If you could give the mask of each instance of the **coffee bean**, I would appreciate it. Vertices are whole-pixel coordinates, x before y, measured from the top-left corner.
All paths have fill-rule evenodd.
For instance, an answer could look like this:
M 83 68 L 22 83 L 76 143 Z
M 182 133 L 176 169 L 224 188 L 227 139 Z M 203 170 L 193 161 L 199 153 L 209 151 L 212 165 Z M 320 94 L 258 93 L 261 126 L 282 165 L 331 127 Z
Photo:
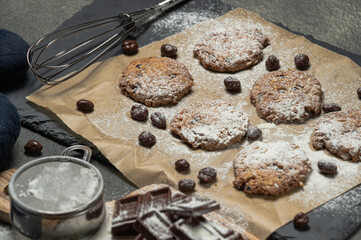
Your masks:
M 140 104 L 136 104 L 132 106 L 131 111 L 131 116 L 134 120 L 141 121 L 146 121 L 148 117 L 148 110 L 144 105 Z
M 215 180 L 217 175 L 217 173 L 215 169 L 211 167 L 208 167 L 201 169 L 198 174 L 198 179 L 199 179 L 201 183 L 209 183 Z
M 357 95 L 358 95 L 360 99 L 361 97 L 361 86 L 357 91 Z
M 147 147 L 152 147 L 156 142 L 156 138 L 152 133 L 145 131 L 143 131 L 139 136 L 138 138 L 140 146 L 141 145 Z
M 295 56 L 294 60 L 296 67 L 300 70 L 306 70 L 309 66 L 309 57 L 307 55 L 303 54 L 299 54 Z
M 275 55 L 270 55 L 266 61 L 265 63 L 266 67 L 266 68 L 268 71 L 272 71 L 276 70 L 280 67 L 279 60 Z
M 337 165 L 331 162 L 323 160 L 319 160 L 321 161 L 318 161 L 317 165 L 319 169 L 322 174 L 331 175 L 333 175 L 337 173 Z
M 90 100 L 82 99 L 78 101 L 77 100 L 76 106 L 77 104 L 77 109 L 80 111 L 84 113 L 89 113 L 93 111 L 94 109 L 94 105 Z
M 246 136 L 247 134 L 247 139 L 251 141 L 254 141 L 260 138 L 261 138 L 262 134 L 262 132 L 259 128 L 255 127 L 250 127 L 248 130 Z
M 164 57 L 175 57 L 177 54 L 177 47 L 174 46 L 169 44 L 163 44 L 161 47 L 161 55 Z
M 309 220 L 308 216 L 304 213 L 301 212 L 296 215 L 295 216 L 293 220 L 294 226 L 295 228 L 300 229 L 305 228 L 308 224 Z
M 138 49 L 138 43 L 134 40 L 127 40 L 122 43 L 122 49 L 124 53 L 129 55 L 137 53 Z
M 31 141 L 28 141 L 24 147 L 25 153 L 30 154 L 39 154 L 41 151 L 43 147 L 42 146 L 39 142 L 34 140 L 29 140 Z
M 325 112 L 323 113 L 327 113 L 337 111 L 341 111 L 341 106 L 339 104 L 333 103 L 325 103 L 324 105 L 323 103 L 322 110 Z
M 180 159 L 176 161 L 175 164 L 175 169 L 178 171 L 188 171 L 190 169 L 190 165 L 188 161 L 184 159 Z
M 166 128 L 166 119 L 164 115 L 162 113 L 158 112 L 155 112 L 151 114 L 151 120 L 153 125 L 159 128 L 164 129 Z
M 228 91 L 239 92 L 241 91 L 241 84 L 239 80 L 233 77 L 230 76 L 224 79 L 224 84 L 226 88 Z
M 178 182 L 178 187 L 180 191 L 185 192 L 190 192 L 194 190 L 196 185 L 194 181 L 189 179 L 183 179 Z

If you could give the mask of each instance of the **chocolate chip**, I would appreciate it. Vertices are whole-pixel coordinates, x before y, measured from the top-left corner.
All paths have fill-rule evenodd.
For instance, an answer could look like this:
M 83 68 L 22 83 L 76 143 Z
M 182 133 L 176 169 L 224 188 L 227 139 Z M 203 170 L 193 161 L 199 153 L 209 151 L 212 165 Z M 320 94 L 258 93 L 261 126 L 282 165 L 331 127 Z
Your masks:
M 136 68 L 140 69 L 142 65 L 143 64 L 138 64 L 137 63 Z
M 43 147 L 42 146 L 39 142 L 34 140 L 29 140 L 31 141 L 28 141 L 24 147 L 25 151 L 25 153 L 30 154 L 39 154 L 41 151 Z
M 125 54 L 129 54 L 129 55 L 137 53 L 138 49 L 138 43 L 134 40 L 127 40 L 122 43 L 122 49 Z
M 294 60 L 296 67 L 300 70 L 306 70 L 309 66 L 309 57 L 307 55 L 303 54 L 299 54 L 295 56 Z
M 89 113 L 93 111 L 94 109 L 94 105 L 90 100 L 82 99 L 78 101 L 77 100 L 76 106 L 77 104 L 77 109 L 80 111 L 84 113 Z
M 241 90 L 241 84 L 239 80 L 233 77 L 230 76 L 224 79 L 224 84 L 227 90 L 229 91 L 240 92 Z
M 131 116 L 134 120 L 141 121 L 146 121 L 148 117 L 148 110 L 144 105 L 140 104 L 136 104 L 132 106 L 131 111 Z
M 215 169 L 211 167 L 207 167 L 202 169 L 201 169 L 198 174 L 198 179 L 199 179 L 201 183 L 209 183 L 216 179 L 217 173 Z
M 175 169 L 178 171 L 188 171 L 190 169 L 190 165 L 188 161 L 184 159 L 180 159 L 176 161 L 175 164 Z
M 169 44 L 163 44 L 161 47 L 161 55 L 164 57 L 175 57 L 177 54 L 177 47 L 174 46 Z
M 309 220 L 308 216 L 304 213 L 301 212 L 296 215 L 295 216 L 293 220 L 294 226 L 295 228 L 300 229 L 305 228 L 308 224 Z
M 143 131 L 139 136 L 138 138 L 140 146 L 141 145 L 147 147 L 152 147 L 156 142 L 156 138 L 152 133 L 145 131 Z
M 333 103 L 325 103 L 324 105 L 323 103 L 322 110 L 325 112 L 323 113 L 327 113 L 337 111 L 341 111 L 341 106 L 339 104 Z
M 262 134 L 262 132 L 259 128 L 255 127 L 250 127 L 248 130 L 246 136 L 247 134 L 247 139 L 251 141 L 254 141 L 260 138 L 261 138 Z
M 321 161 L 318 161 L 317 165 L 321 173 L 324 174 L 329 175 L 333 175 L 337 173 L 337 168 L 336 164 L 333 163 L 328 161 L 323 160 L 319 160 Z
M 266 67 L 266 68 L 268 71 L 272 71 L 276 70 L 280 67 L 279 63 L 279 59 L 274 55 L 270 55 L 266 61 L 265 63 Z
M 189 179 L 183 179 L 178 182 L 178 187 L 180 191 L 185 192 L 190 192 L 194 190 L 196 185 L 194 181 Z
M 164 129 L 166 128 L 166 119 L 164 115 L 162 113 L 158 112 L 155 112 L 151 114 L 151 120 L 153 125 L 159 128 Z
M 357 91 L 357 95 L 358 95 L 360 99 L 361 97 L 361 86 Z

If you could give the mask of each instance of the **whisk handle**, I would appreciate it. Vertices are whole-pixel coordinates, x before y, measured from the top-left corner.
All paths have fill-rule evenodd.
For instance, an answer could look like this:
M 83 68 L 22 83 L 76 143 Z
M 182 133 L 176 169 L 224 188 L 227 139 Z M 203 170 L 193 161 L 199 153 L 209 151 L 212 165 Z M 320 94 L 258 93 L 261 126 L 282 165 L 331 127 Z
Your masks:
M 154 6 L 154 8 L 158 9 L 156 10 L 164 11 L 176 5 L 181 2 L 185 1 L 187 0 L 165 0 Z

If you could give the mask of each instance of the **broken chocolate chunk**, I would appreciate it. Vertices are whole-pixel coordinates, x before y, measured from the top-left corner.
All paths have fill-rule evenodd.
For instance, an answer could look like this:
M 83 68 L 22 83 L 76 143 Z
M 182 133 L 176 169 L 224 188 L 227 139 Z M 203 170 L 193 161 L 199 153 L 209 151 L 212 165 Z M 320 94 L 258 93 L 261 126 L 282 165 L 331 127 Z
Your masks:
M 200 216 L 206 213 L 216 210 L 220 208 L 220 205 L 214 200 L 207 199 L 195 197 L 187 197 L 171 203 L 168 207 L 166 207 L 164 211 L 180 216 L 189 217 L 195 217 Z
M 160 212 L 155 210 L 151 211 L 138 218 L 133 227 L 147 239 L 152 240 L 168 240 L 175 239 L 170 229 L 170 228 L 172 224 L 166 215 L 166 214 Z
M 143 200 L 143 196 L 141 195 L 134 195 L 136 196 L 131 196 L 120 199 L 115 202 L 115 206 L 114 211 L 112 223 L 112 234 L 115 235 L 132 230 L 133 230 L 133 225 L 135 222 L 140 212 L 140 205 L 142 204 Z
M 115 203 L 112 225 L 112 233 L 115 235 L 132 230 L 133 230 L 133 226 L 137 218 L 148 212 L 152 209 L 161 210 L 170 204 L 171 200 L 171 191 L 169 187 L 166 187 L 150 191 L 143 195 L 138 195 L 126 197 L 118 200 Z
M 243 238 L 239 233 L 235 233 L 233 230 L 219 227 L 214 225 L 203 217 L 188 219 L 181 219 L 174 223 L 170 228 L 173 234 L 180 239 L 185 240 L 202 240 L 213 239 L 226 240 L 224 239 L 231 240 L 242 240 Z

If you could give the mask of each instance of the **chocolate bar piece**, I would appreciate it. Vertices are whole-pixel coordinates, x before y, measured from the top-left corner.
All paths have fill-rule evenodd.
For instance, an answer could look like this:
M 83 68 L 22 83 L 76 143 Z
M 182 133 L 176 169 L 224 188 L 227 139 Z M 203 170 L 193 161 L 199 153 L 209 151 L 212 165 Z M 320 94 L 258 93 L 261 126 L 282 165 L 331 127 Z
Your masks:
M 185 240 L 243 240 L 243 237 L 239 233 L 235 233 L 233 230 L 225 228 L 217 227 L 203 217 L 199 217 L 196 218 L 181 219 L 173 224 L 170 229 L 174 235 L 180 239 Z
M 173 235 L 170 229 L 172 223 L 170 221 L 165 214 L 160 212 L 156 210 L 154 210 L 138 218 L 134 225 L 135 229 L 140 233 L 148 240 L 170 240 L 174 239 Z
M 149 211 L 149 209 L 163 210 L 166 207 L 171 203 L 171 191 L 169 187 L 165 187 L 167 188 L 162 188 L 154 190 L 149 192 L 144 195 L 144 202 L 142 206 L 143 208 L 143 214 Z
M 216 210 L 220 208 L 220 206 L 216 201 L 212 200 L 194 197 L 187 197 L 171 203 L 170 205 L 165 208 L 165 211 L 169 213 L 178 215 L 184 217 L 197 217 L 209 212 Z
M 113 216 L 112 225 L 112 234 L 114 235 L 122 233 L 128 231 L 133 230 L 133 225 L 137 218 L 140 210 L 140 207 L 143 201 L 143 195 L 134 195 L 136 196 L 131 196 L 120 199 L 115 202 L 114 212 Z
M 112 231 L 113 235 L 121 234 L 121 233 L 133 230 L 133 226 L 137 218 L 154 209 L 159 210 L 163 210 L 171 201 L 171 191 L 169 187 L 162 188 L 147 192 L 146 194 L 141 194 L 133 196 L 126 197 L 118 200 L 115 203 L 112 225 Z

